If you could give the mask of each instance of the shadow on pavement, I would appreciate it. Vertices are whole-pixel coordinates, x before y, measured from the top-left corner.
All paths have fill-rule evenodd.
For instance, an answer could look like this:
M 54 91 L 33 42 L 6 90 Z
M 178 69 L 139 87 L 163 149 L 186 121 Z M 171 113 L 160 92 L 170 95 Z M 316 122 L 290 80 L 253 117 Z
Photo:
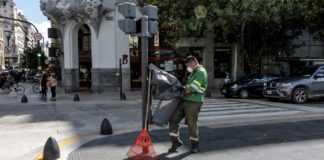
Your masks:
M 219 152 L 225 151 L 229 149 L 234 149 L 272 144 L 281 144 L 291 142 L 295 142 L 320 139 L 324 139 L 324 120 L 314 120 L 310 121 L 290 122 L 272 124 L 257 125 L 220 128 L 216 128 L 204 126 L 200 127 L 200 147 L 201 151 L 193 156 L 205 155 L 205 153 L 212 154 L 216 151 Z M 110 159 L 127 159 L 126 154 L 139 133 L 140 132 L 132 132 L 123 134 L 104 137 L 90 142 L 71 152 L 68 159 L 71 160 Z M 154 130 L 150 132 L 153 141 L 153 145 L 158 155 L 157 158 L 160 160 L 168 160 L 185 159 L 192 156 L 189 152 L 190 150 L 190 142 L 187 127 L 185 127 L 180 130 L 181 138 L 184 142 L 184 146 L 180 147 L 179 152 L 172 157 L 170 155 L 167 151 L 171 144 L 169 140 L 168 131 L 167 129 Z

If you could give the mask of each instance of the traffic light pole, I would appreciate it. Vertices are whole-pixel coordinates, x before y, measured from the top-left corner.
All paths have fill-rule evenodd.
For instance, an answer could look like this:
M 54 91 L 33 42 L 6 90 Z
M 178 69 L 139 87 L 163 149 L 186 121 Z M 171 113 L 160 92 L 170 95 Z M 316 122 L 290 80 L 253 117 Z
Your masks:
M 151 97 L 149 96 L 148 85 L 148 38 L 158 33 L 157 17 L 158 9 L 156 6 L 149 5 L 143 7 L 143 15 L 141 18 L 141 33 L 137 34 L 136 29 L 136 3 L 124 2 L 118 5 L 118 11 L 126 18 L 118 21 L 118 25 L 121 30 L 127 34 L 132 34 L 136 36 L 141 37 L 141 63 L 142 61 L 141 70 L 141 74 L 142 80 L 141 78 L 142 90 L 142 123 L 143 129 L 148 129 L 148 123 L 145 122 L 147 119 L 150 123 L 151 117 L 148 115 L 151 115 L 150 111 L 150 107 L 147 109 L 148 105 L 151 101 Z
M 29 24 L 29 25 L 33 26 L 37 33 L 39 33 L 37 27 L 32 23 L 27 21 L 16 19 L 11 18 L 2 16 L 0 14 L 0 18 L 11 20 L 20 22 Z
M 145 123 L 145 119 L 147 112 L 146 112 L 148 100 L 148 78 L 147 74 L 148 68 L 148 35 L 149 37 L 148 28 L 148 17 L 146 16 L 142 16 L 141 19 L 141 58 L 142 64 L 141 68 L 142 80 L 141 82 L 142 86 L 142 127 L 144 130 L 145 126 L 145 124 L 149 124 L 147 123 Z M 148 126 L 146 126 L 146 127 L 148 130 Z
M 6 17 L 0 15 L 0 19 L 1 18 L 9 20 L 16 21 L 28 24 L 32 26 L 36 31 L 36 33 L 40 33 L 39 32 L 37 28 L 33 23 L 26 21 L 12 18 Z M 39 46 L 40 46 L 40 42 L 38 39 L 37 44 Z

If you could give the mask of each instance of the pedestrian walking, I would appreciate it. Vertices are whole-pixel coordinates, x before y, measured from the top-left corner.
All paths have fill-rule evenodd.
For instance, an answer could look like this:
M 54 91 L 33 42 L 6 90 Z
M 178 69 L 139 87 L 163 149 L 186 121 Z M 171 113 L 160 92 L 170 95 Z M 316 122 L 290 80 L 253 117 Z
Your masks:
M 188 127 L 190 136 L 191 144 L 191 153 L 195 153 L 199 151 L 199 146 L 198 123 L 198 115 L 201 109 L 203 103 L 204 97 L 204 93 L 207 87 L 207 73 L 205 68 L 201 65 L 199 65 L 197 58 L 193 56 L 188 56 L 185 62 L 187 70 L 190 74 L 186 83 L 184 87 L 184 95 L 179 105 L 171 117 L 169 123 L 169 131 L 170 137 L 172 144 L 171 148 L 167 151 L 172 152 L 176 152 L 177 148 L 183 144 L 179 137 L 179 132 L 180 126 L 179 124 L 184 117 Z
M 46 71 L 44 70 L 41 77 L 41 93 L 42 95 L 41 100 L 46 101 L 47 101 L 47 91 L 48 87 L 47 89 L 48 75 L 48 71 Z
M 52 101 L 56 101 L 56 92 L 57 80 L 54 72 L 53 72 L 49 74 L 51 75 L 50 76 L 48 80 L 48 84 L 51 90 L 51 96 L 50 100 Z

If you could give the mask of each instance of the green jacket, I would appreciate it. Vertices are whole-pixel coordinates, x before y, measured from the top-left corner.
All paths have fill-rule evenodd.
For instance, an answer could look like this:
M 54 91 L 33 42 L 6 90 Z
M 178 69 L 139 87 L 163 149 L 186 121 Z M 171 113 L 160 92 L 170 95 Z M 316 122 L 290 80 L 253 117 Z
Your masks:
M 207 83 L 208 79 L 207 77 L 207 73 L 204 67 L 200 65 L 189 75 L 188 80 L 186 86 L 188 88 L 190 88 L 191 92 L 190 94 L 184 95 L 184 97 L 182 98 L 184 101 L 203 102 L 204 98 L 204 92 L 206 91 L 207 87 Z

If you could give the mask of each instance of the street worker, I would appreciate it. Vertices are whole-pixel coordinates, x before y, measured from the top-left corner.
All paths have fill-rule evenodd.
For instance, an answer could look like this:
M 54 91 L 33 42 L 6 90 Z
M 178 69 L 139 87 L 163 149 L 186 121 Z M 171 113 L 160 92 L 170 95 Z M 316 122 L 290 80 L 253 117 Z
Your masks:
M 169 121 L 169 131 L 170 137 L 172 144 L 171 148 L 167 151 L 172 152 L 176 152 L 178 147 L 180 147 L 183 143 L 179 137 L 179 132 L 180 126 L 179 124 L 184 117 L 188 126 L 191 143 L 191 153 L 197 153 L 199 150 L 199 146 L 198 123 L 198 115 L 201 109 L 203 103 L 204 97 L 204 93 L 207 87 L 207 73 L 205 69 L 202 65 L 199 65 L 197 58 L 193 56 L 188 56 L 185 62 L 187 69 L 189 73 L 188 79 L 184 88 L 184 95 L 179 105 L 171 117 Z

